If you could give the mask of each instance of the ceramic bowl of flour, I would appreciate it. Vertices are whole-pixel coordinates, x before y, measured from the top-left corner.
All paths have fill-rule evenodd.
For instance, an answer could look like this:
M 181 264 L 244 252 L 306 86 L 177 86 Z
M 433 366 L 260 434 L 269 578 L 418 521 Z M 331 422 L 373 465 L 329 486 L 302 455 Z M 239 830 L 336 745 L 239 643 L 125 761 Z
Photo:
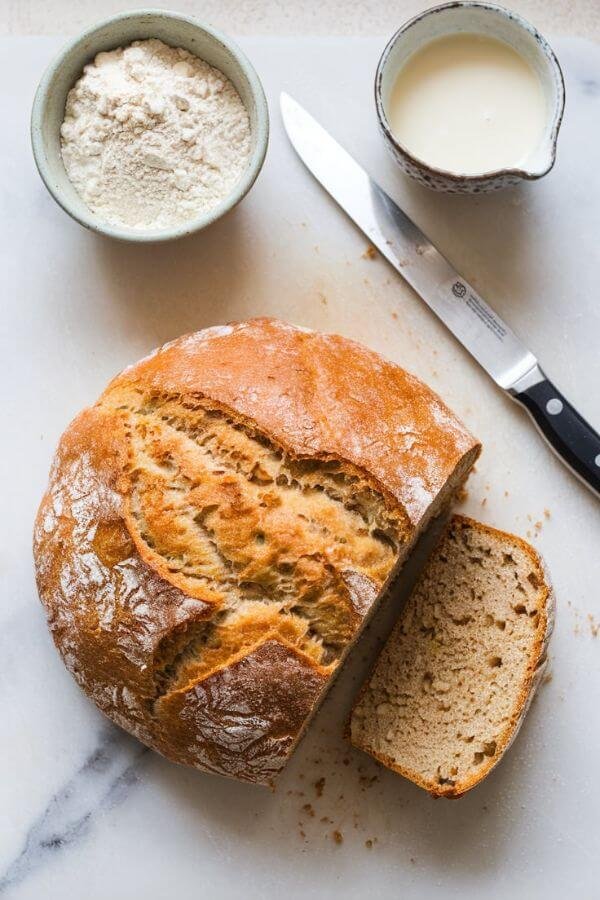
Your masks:
M 268 142 L 269 122 L 267 103 L 260 80 L 245 54 L 225 35 L 190 18 L 163 10 L 143 10 L 120 14 L 95 25 L 65 47 L 43 75 L 34 100 L 31 122 L 32 147 L 37 168 L 51 195 L 71 217 L 89 229 L 117 239 L 138 242 L 167 241 L 202 230 L 232 209 L 249 192 L 263 165 Z M 183 61 L 172 66 L 176 74 L 187 67 L 186 91 L 177 88 L 177 78 L 165 85 L 166 106 L 155 89 L 134 100 L 139 107 L 110 108 L 106 120 L 97 125 L 90 117 L 99 110 L 86 107 L 90 93 L 87 87 L 74 102 L 72 90 L 85 71 L 99 83 L 98 61 L 108 60 L 112 63 L 117 48 L 126 48 L 138 41 L 143 49 L 148 40 L 160 41 L 166 55 L 180 51 Z M 116 125 L 117 118 L 125 120 L 127 146 L 115 145 L 127 163 L 140 158 L 140 137 L 148 127 L 148 144 L 140 173 L 140 204 L 130 188 L 138 170 L 130 167 L 123 195 L 117 203 L 114 192 L 120 189 L 120 180 L 103 181 L 111 160 L 106 155 L 107 138 L 95 157 L 88 136 Z M 221 91 L 226 100 L 212 103 L 212 130 L 209 141 L 203 131 L 204 121 L 193 115 L 196 101 L 199 109 L 207 92 Z M 160 212 L 157 216 L 155 202 L 152 225 L 145 224 L 142 201 L 147 199 L 149 210 L 154 199 L 142 175 L 159 171 Z M 227 97 L 237 96 L 239 108 L 246 111 L 241 125 L 225 104 Z M 207 184 L 210 197 L 203 205 L 193 199 L 201 194 L 198 172 Z M 122 221 L 128 218 L 128 199 L 142 208 L 137 221 Z M 195 67 L 198 60 L 212 71 L 204 87 Z M 185 159 L 180 165 L 170 161 L 167 151 L 176 145 Z M 236 139 L 236 128 L 240 131 L 239 143 L 231 154 L 223 142 L 226 136 Z M 139 78 L 141 92 L 147 88 L 147 75 L 141 58 Z M 181 120 L 174 142 L 166 125 Z M 231 184 L 219 179 L 222 172 L 233 172 Z M 142 124 L 131 128 L 132 111 Z M 183 50 L 197 58 L 190 67 Z M 215 118 L 223 106 L 222 122 Z M 225 162 L 240 169 L 225 169 Z M 66 103 L 70 114 L 65 118 Z

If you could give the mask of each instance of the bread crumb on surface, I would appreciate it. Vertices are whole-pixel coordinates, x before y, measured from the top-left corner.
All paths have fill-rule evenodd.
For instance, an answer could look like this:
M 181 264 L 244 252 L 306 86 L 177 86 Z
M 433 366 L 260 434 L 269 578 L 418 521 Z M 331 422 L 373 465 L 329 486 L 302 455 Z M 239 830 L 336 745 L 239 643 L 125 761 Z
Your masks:
M 315 790 L 318 797 L 322 797 L 325 785 L 325 778 L 321 776 L 314 784 Z
M 469 496 L 469 492 L 465 487 L 461 487 L 456 494 L 456 499 L 458 503 L 465 503 Z
M 335 843 L 339 845 L 343 843 L 343 834 L 338 830 L 334 830 L 332 833 L 332 837 Z
M 362 258 L 371 260 L 375 258 L 377 254 L 376 248 L 370 244 L 366 249 L 362 255 Z
M 545 518 L 548 519 L 550 518 L 551 514 L 549 509 L 545 508 L 543 512 Z
M 307 813 L 310 817 L 314 817 L 315 813 L 314 809 L 310 803 L 307 803 L 303 805 L 302 810 Z
M 553 679 L 553 674 L 552 672 L 548 672 L 543 676 L 542 680 L 542 684 L 546 684 L 550 683 Z
M 586 622 L 589 630 L 590 636 L 593 638 L 600 636 L 600 624 L 592 613 L 585 615 L 569 601 L 567 601 L 567 605 L 572 611 L 574 618 L 573 634 L 578 635 L 582 634 L 584 631 L 584 626 Z
M 365 847 L 368 849 L 372 849 L 373 845 L 373 841 L 371 839 L 367 839 L 365 842 Z
M 396 312 L 392 311 L 391 315 L 394 320 L 398 320 L 398 315 Z
M 363 789 L 372 787 L 375 783 L 379 781 L 379 776 L 377 775 L 372 776 L 361 774 L 359 776 L 359 782 L 362 788 Z

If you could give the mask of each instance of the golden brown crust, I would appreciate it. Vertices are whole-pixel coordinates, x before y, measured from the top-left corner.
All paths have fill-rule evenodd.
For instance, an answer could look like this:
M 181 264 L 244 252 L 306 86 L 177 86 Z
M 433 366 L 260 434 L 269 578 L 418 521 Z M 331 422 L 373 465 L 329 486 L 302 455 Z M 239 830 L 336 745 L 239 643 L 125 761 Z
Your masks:
M 539 581 L 540 588 L 539 613 L 526 671 L 510 720 L 497 739 L 495 753 L 490 757 L 486 757 L 472 776 L 454 784 L 441 784 L 437 781 L 423 778 L 419 772 L 399 765 L 393 758 L 370 747 L 355 744 L 387 767 L 421 787 L 437 798 L 458 799 L 482 781 L 501 760 L 516 737 L 537 688 L 543 675 L 547 658 L 547 649 L 554 625 L 554 594 L 544 562 L 535 549 L 520 537 L 500 530 L 465 516 L 454 515 L 447 526 L 446 533 L 455 528 L 475 529 L 499 540 L 508 540 L 519 547 L 529 559 Z M 353 713 L 368 687 L 370 676 L 365 681 L 353 705 Z M 431 557 L 437 552 L 434 547 Z
M 106 392 L 132 384 L 161 394 L 188 393 L 206 396 L 243 416 L 296 456 L 331 457 L 347 460 L 368 473 L 404 507 L 416 527 L 465 454 L 479 446 L 468 431 L 432 390 L 406 371 L 359 344 L 337 335 L 305 331 L 272 319 L 259 319 L 208 329 L 179 338 L 123 372 L 109 386 Z
M 367 350 L 340 337 L 305 332 L 272 320 L 258 320 L 190 335 L 166 346 L 113 380 L 95 407 L 82 411 L 62 437 L 36 521 L 34 543 L 38 586 L 58 649 L 80 685 L 112 719 L 173 760 L 245 780 L 269 783 L 285 762 L 340 659 L 355 638 L 398 559 L 410 545 L 421 522 L 453 481 L 465 477 L 480 447 L 434 394 L 406 373 Z
M 271 782 L 281 769 L 281 759 L 289 754 L 329 677 L 318 665 L 309 665 L 293 648 L 271 639 L 217 672 L 183 690 L 174 692 L 159 702 L 157 713 L 160 719 L 169 725 L 161 744 L 162 753 L 176 760 L 215 773 L 227 773 L 242 780 L 263 783 Z

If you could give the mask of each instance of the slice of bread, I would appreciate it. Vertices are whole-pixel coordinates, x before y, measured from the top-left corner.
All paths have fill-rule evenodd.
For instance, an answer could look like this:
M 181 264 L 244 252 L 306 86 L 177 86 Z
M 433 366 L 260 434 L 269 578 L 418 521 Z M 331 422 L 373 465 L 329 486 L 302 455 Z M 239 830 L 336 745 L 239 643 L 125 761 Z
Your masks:
M 553 624 L 554 603 L 552 591 L 539 554 L 523 540 L 458 515 L 453 518 L 429 561 L 357 701 L 350 722 L 351 743 L 436 796 L 458 797 L 479 783 L 499 761 L 515 737 L 545 668 L 547 647 Z

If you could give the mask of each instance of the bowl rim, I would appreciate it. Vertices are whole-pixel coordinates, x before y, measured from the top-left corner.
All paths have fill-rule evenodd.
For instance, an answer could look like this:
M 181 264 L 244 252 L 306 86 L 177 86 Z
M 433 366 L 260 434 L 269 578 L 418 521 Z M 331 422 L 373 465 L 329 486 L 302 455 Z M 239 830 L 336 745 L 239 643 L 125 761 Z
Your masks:
M 89 230 L 118 240 L 136 243 L 154 243 L 174 240 L 200 231 L 222 217 L 240 202 L 253 185 L 263 166 L 268 146 L 270 128 L 268 106 L 263 86 L 255 69 L 243 50 L 230 38 L 221 31 L 190 16 L 159 8 L 150 7 L 125 11 L 102 19 L 69 40 L 47 66 L 36 89 L 30 118 L 30 136 L 35 164 L 42 180 L 53 199 L 70 217 Z M 46 142 L 43 137 L 42 123 L 50 85 L 63 64 L 66 57 L 81 44 L 93 38 L 97 33 L 113 23 L 140 18 L 154 16 L 182 22 L 208 35 L 211 39 L 220 44 L 234 56 L 248 82 L 256 108 L 256 143 L 246 168 L 231 193 L 209 211 L 176 227 L 148 230 L 136 230 L 106 223 L 84 205 L 84 211 L 77 210 L 60 189 L 56 188 L 46 153 Z
M 388 41 L 382 53 L 377 66 L 374 85 L 375 101 L 380 126 L 385 136 L 398 151 L 420 169 L 424 169 L 436 177 L 444 178 L 453 183 L 461 184 L 470 183 L 476 184 L 486 181 L 506 177 L 516 177 L 526 180 L 536 180 L 547 174 L 553 167 L 556 161 L 557 141 L 564 113 L 565 99 L 565 88 L 563 72 L 555 53 L 549 43 L 533 24 L 514 11 L 499 5 L 479 0 L 453 0 L 423 10 L 401 25 Z M 384 70 L 393 47 L 406 31 L 423 19 L 443 11 L 458 8 L 475 8 L 487 10 L 508 19 L 527 32 L 535 39 L 557 77 L 556 82 L 558 88 L 548 140 L 550 151 L 547 165 L 540 171 L 533 171 L 516 167 L 509 167 L 472 174 L 463 174 L 433 166 L 411 153 L 394 135 L 388 122 L 383 103 L 381 84 Z

